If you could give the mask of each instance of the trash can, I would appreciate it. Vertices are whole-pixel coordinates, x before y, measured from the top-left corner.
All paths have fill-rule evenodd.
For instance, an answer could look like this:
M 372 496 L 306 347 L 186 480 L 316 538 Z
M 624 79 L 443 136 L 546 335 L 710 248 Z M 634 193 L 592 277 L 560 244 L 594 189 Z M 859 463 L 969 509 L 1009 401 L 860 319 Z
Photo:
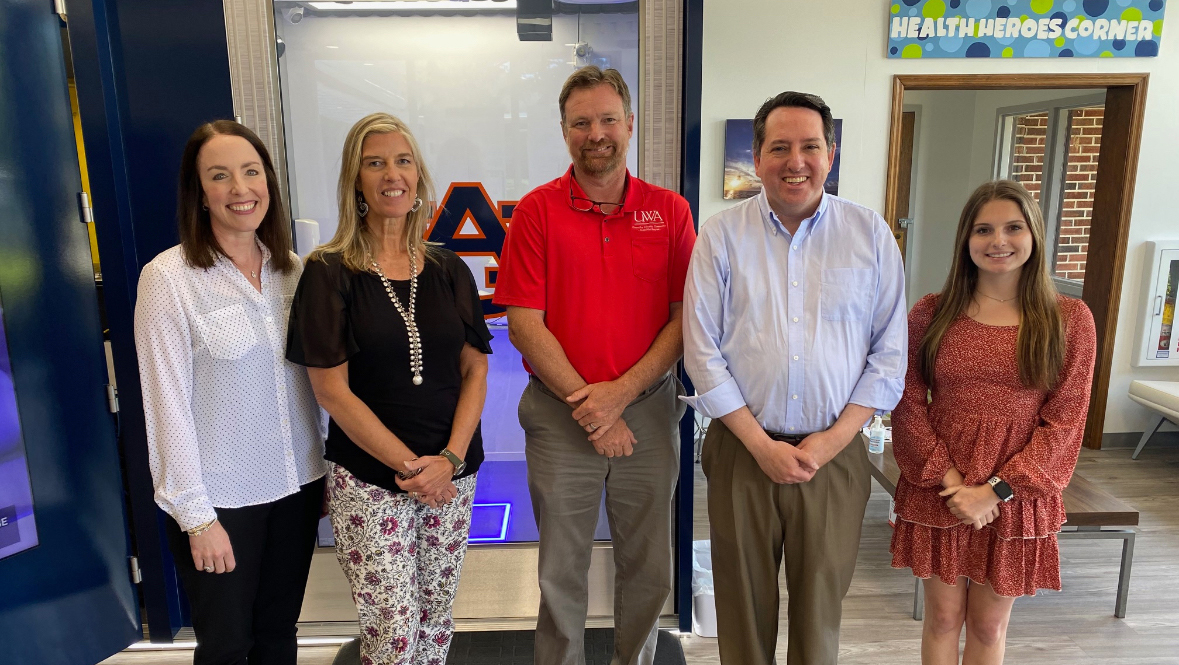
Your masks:
M 713 580 L 711 556 L 711 543 L 707 540 L 693 541 L 693 550 L 692 579 L 693 613 L 692 618 L 693 632 L 702 637 L 717 637 L 714 584 Z

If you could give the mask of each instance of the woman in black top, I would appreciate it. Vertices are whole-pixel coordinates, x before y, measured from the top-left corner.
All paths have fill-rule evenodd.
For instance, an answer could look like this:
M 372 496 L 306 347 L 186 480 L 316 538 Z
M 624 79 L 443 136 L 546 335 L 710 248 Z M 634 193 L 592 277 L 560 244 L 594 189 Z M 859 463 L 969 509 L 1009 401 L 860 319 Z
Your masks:
M 325 454 L 329 462 L 329 503 L 339 561 L 350 583 L 360 619 L 362 659 L 370 663 L 445 662 L 452 631 L 451 609 L 466 548 L 477 470 L 483 458 L 479 421 L 485 397 L 490 334 L 484 322 L 478 290 L 468 267 L 456 254 L 423 242 L 432 187 L 415 140 L 403 122 L 386 114 L 373 114 L 357 122 L 345 140 L 339 186 L 340 218 L 335 237 L 310 255 L 292 306 L 286 358 L 307 367 L 318 402 L 331 416 Z

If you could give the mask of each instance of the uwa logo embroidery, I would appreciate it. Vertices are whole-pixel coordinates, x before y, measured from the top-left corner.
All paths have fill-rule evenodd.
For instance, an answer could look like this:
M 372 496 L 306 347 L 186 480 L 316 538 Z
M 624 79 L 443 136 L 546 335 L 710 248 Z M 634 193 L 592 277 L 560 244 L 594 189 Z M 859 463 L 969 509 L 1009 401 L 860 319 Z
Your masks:
M 639 210 L 632 213 L 634 220 L 631 227 L 635 230 L 643 232 L 658 231 L 666 229 L 666 223 L 661 216 L 660 212 L 655 210 Z

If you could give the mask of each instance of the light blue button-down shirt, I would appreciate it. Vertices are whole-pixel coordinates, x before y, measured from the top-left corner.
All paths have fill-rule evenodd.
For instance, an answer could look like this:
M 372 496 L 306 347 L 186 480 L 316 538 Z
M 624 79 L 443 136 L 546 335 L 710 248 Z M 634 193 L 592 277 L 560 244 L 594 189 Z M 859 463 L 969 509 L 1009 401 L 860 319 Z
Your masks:
M 711 217 L 702 228 L 691 259 L 684 300 L 684 361 L 698 395 L 682 398 L 707 417 L 718 418 L 747 405 L 765 430 L 802 434 L 829 429 L 849 402 L 879 410 L 891 410 L 901 398 L 907 362 L 907 330 L 903 263 L 888 224 L 874 211 L 841 198 L 824 194 L 815 215 L 803 221 L 795 234 L 790 234 L 772 212 L 764 193 Z

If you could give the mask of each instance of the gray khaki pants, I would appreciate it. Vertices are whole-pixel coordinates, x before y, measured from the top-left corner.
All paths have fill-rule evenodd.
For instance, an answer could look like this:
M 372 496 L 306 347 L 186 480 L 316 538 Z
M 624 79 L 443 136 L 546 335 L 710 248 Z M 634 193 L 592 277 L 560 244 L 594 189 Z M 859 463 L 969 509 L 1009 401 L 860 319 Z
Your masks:
M 588 574 L 603 485 L 606 493 L 606 511 L 612 536 L 615 567 L 614 596 L 615 650 L 612 665 L 650 665 L 654 658 L 659 616 L 672 587 L 671 501 L 679 470 L 678 422 L 686 407 L 676 398 L 683 391 L 677 379 L 669 374 L 646 390 L 624 410 L 623 417 L 638 441 L 630 457 L 607 458 L 597 453 L 565 402 L 532 377 L 522 396 L 519 408 L 520 423 L 525 431 L 529 489 L 539 532 L 539 579 L 541 598 L 535 640 L 536 665 L 584 665 L 584 636 L 588 598 Z

